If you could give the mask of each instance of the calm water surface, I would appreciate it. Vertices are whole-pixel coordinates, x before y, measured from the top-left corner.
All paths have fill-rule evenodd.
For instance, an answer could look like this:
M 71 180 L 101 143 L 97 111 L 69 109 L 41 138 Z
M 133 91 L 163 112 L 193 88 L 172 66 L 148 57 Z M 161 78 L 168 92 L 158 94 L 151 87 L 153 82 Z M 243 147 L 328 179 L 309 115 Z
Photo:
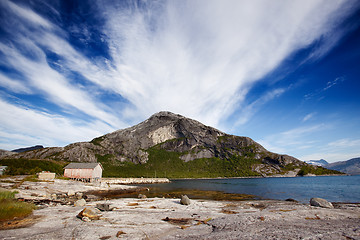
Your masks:
M 284 200 L 288 198 L 292 198 L 304 203 L 308 202 L 310 198 L 315 197 L 324 198 L 332 202 L 360 202 L 360 175 L 356 176 L 328 176 L 306 177 L 284 178 L 253 178 L 231 179 L 208 179 L 186 180 L 172 180 L 172 182 L 168 184 L 146 185 L 151 188 L 155 188 L 159 190 L 166 191 L 181 189 L 187 189 L 213 191 L 222 191 L 228 193 L 250 194 L 255 195 L 262 199 L 275 199 Z

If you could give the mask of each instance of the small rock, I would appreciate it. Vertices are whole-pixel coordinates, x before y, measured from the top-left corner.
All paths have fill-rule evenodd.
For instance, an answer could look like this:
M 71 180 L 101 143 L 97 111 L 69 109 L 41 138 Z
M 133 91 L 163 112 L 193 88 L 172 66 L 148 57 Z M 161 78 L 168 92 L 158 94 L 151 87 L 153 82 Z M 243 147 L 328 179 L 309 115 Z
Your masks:
M 57 200 L 57 195 L 55 194 L 51 194 L 51 200 Z
M 75 194 L 74 190 L 69 190 L 67 194 L 67 196 L 70 196 L 68 197 L 73 196 L 75 195 Z
M 85 195 L 83 198 L 89 201 L 94 201 L 99 200 L 99 197 L 95 195 L 92 195 L 88 194 L 90 195 Z
M 289 198 L 284 201 L 295 202 L 299 202 L 297 200 L 290 198 Z
M 180 203 L 183 205 L 190 205 L 190 200 L 187 195 L 182 195 L 181 198 Z
M 78 191 L 75 195 L 78 200 L 79 198 L 79 200 L 83 198 L 83 193 L 79 192 Z
M 87 207 L 83 209 L 77 216 L 78 218 L 83 219 L 84 217 L 88 217 L 91 220 L 96 220 L 100 219 L 101 216 L 100 211 L 92 207 Z
M 118 230 L 118 234 L 117 232 L 116 237 L 120 238 L 119 237 L 123 234 L 127 234 L 126 233 L 120 230 L 119 232 Z
M 61 194 L 59 194 L 58 197 L 61 198 L 66 198 L 67 196 L 67 194 L 63 193 Z
M 143 194 L 139 194 L 138 197 L 140 199 L 146 199 L 147 197 L 147 196 Z
M 111 238 L 111 236 L 104 236 L 99 238 L 101 240 L 106 240 Z
M 86 222 L 90 222 L 91 221 L 90 218 L 86 217 L 82 217 L 82 221 Z
M 86 204 L 86 203 L 85 199 L 79 199 L 81 200 L 77 200 L 74 204 L 75 207 L 80 206 L 85 206 Z
M 313 206 L 325 208 L 334 208 L 332 204 L 326 200 L 321 198 L 311 198 L 310 201 L 310 205 Z
M 114 208 L 110 208 L 110 203 L 98 203 L 97 205 L 96 203 L 96 208 L 102 211 L 112 211 L 113 209 Z

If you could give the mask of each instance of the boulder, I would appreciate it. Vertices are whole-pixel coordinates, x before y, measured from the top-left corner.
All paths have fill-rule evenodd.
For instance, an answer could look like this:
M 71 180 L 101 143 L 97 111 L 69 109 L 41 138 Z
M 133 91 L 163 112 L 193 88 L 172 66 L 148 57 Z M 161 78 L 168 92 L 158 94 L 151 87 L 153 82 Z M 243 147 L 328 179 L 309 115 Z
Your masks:
M 99 220 L 101 216 L 100 212 L 99 210 L 92 207 L 87 207 L 83 209 L 77 216 L 79 218 L 83 220 L 85 218 L 83 217 L 87 217 L 90 220 Z
M 147 196 L 143 194 L 139 194 L 138 197 L 140 199 L 146 199 L 147 197 Z
M 74 190 L 69 190 L 67 194 L 67 196 L 70 196 L 68 197 L 73 196 L 75 195 L 75 194 Z
M 310 205 L 313 206 L 325 208 L 334 208 L 332 204 L 333 203 L 331 203 L 324 199 L 320 198 L 311 198 L 310 201 Z
M 77 200 L 74 204 L 75 207 L 80 206 L 85 206 L 86 204 L 86 203 L 85 199 L 79 199 L 81 200 Z
M 190 200 L 187 195 L 182 195 L 181 198 L 180 203 L 183 205 L 190 205 Z
M 79 200 L 83 198 L 83 193 L 81 192 L 77 192 L 75 195 L 78 200 L 79 198 Z
M 51 194 L 51 200 L 57 200 L 57 195 L 55 194 Z
M 114 208 L 110 208 L 110 203 L 98 203 L 97 205 L 96 203 L 96 208 L 102 211 L 112 211 L 113 209 Z

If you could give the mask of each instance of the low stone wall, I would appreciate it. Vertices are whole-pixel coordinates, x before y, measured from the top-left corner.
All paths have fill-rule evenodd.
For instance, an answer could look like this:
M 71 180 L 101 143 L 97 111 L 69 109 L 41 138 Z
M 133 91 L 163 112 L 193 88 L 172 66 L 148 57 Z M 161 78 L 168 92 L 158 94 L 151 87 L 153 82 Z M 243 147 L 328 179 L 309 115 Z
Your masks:
M 165 178 L 102 178 L 101 181 L 102 183 L 115 184 L 145 184 L 162 183 L 169 183 L 170 181 L 169 179 Z

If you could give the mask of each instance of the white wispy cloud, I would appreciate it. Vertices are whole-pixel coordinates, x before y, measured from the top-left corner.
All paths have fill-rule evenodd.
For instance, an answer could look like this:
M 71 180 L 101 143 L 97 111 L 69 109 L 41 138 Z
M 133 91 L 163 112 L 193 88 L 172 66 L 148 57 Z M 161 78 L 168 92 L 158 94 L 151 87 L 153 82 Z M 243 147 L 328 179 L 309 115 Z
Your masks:
M 134 104 L 134 111 L 144 115 L 163 109 L 167 109 L 185 114 L 216 126 L 219 122 L 234 111 L 234 106 L 243 100 L 251 85 L 277 66 L 288 56 L 295 51 L 307 46 L 332 30 L 336 21 L 332 17 L 334 13 L 338 17 L 342 11 L 343 1 L 330 2 L 320 1 L 293 1 L 289 2 L 277 1 L 254 1 L 248 2 L 240 1 L 186 1 L 178 2 L 168 1 L 158 5 L 153 2 L 146 4 L 146 9 L 134 6 L 130 9 L 106 8 L 108 4 L 102 4 L 106 9 L 107 28 L 105 32 L 108 37 L 117 74 L 118 92 Z
M 10 78 L 0 73 L 0 86 L 9 90 L 16 93 L 24 93 L 29 94 L 32 92 L 29 88 L 24 85 L 22 81 L 19 80 L 14 78 Z
M 195 118 L 207 124 L 216 126 L 234 112 L 237 106 L 242 106 L 252 85 L 280 65 L 287 57 L 298 50 L 308 46 L 325 35 L 329 37 L 343 17 L 351 11 L 349 7 L 353 2 L 316 0 L 300 1 L 199 1 L 145 1 L 140 4 L 130 2 L 130 6 L 122 7 L 112 2 L 99 1 L 97 6 L 105 21 L 105 26 L 102 30 L 109 48 L 111 58 L 88 58 L 70 44 L 67 31 L 24 5 L 9 1 L 2 1 L 0 6 L 9 11 L 13 24 L 3 27 L 12 39 L 0 43 L 0 50 L 4 56 L 1 63 L 18 71 L 24 78 L 16 79 L 0 74 L 0 85 L 16 93 L 39 94 L 66 111 L 78 111 L 89 116 L 89 122 L 79 129 L 88 136 L 126 126 L 125 120 L 142 120 L 157 111 L 168 110 Z M 7 118 L 1 119 L 5 126 L 24 133 L 29 137 L 39 136 L 42 140 L 50 142 L 48 131 L 60 142 L 79 140 L 80 131 L 70 132 L 78 126 L 75 120 L 67 120 L 65 116 L 23 108 L 1 100 L 1 105 L 9 114 Z M 247 122 L 261 106 L 284 93 L 287 89 L 274 89 L 243 108 L 244 115 L 239 124 Z M 120 110 L 102 103 L 96 92 L 111 92 L 127 102 Z M 46 125 L 68 129 L 71 137 L 64 139 L 46 127 Z M 82 84 L 68 77 L 68 72 L 75 72 L 84 78 Z M 52 63 L 47 57 L 47 51 L 58 55 L 60 59 Z M 10 133 L 4 130 L 7 139 L 16 139 Z M 103 131 L 93 131 L 93 127 L 98 127 Z M 33 126 L 23 123 L 31 121 Z M 23 112 L 25 117 L 18 118 Z
M 298 127 L 272 135 L 267 136 L 257 141 L 267 149 L 274 152 L 281 153 L 293 154 L 298 150 L 308 149 L 315 145 L 318 145 L 319 143 L 316 144 L 316 137 L 309 140 L 309 136 L 313 136 L 317 133 L 325 130 L 331 128 L 331 125 L 322 124 L 318 124 L 314 125 L 310 125 L 306 126 Z
M 315 112 L 311 113 L 310 113 L 305 116 L 304 117 L 302 121 L 305 122 L 313 118 L 316 114 Z
M 30 144 L 42 144 L 48 146 L 59 146 L 75 141 L 88 141 L 104 132 L 108 132 L 112 129 L 109 126 L 101 121 L 95 121 L 91 122 L 85 121 L 73 120 L 60 115 L 51 114 L 31 109 L 24 106 L 12 104 L 0 98 L 0 107 L 2 115 L 0 119 L 0 143 L 5 145 L 21 147 L 22 146 L 27 146 Z
M 344 138 L 345 139 L 341 139 L 328 143 L 328 146 L 332 147 L 341 148 L 358 147 L 360 153 L 360 139 L 356 139 Z
M 315 97 L 319 97 L 321 100 L 323 97 L 323 93 L 327 91 L 327 90 L 344 81 L 345 81 L 345 77 L 341 76 L 342 77 L 338 77 L 333 80 L 327 82 L 326 85 L 326 86 L 311 93 L 309 93 L 304 96 L 305 100 L 307 100 L 311 99 Z
M 244 124 L 249 121 L 256 112 L 265 104 L 275 98 L 278 97 L 286 91 L 286 89 L 282 88 L 278 89 L 276 89 L 268 92 L 253 102 L 240 109 L 239 113 L 235 114 L 238 116 L 237 123 L 236 121 L 235 126 L 239 125 Z
M 332 81 L 327 82 L 327 86 L 322 90 L 325 91 L 338 84 L 344 81 L 346 79 L 343 77 L 338 77 Z
M 118 128 L 126 126 L 118 117 L 108 112 L 111 109 L 96 100 L 91 92 L 86 91 L 86 87 L 72 84 L 72 79 L 67 79 L 66 75 L 59 72 L 54 69 L 49 65 L 45 50 L 49 50 L 63 57 L 66 69 L 74 70 L 78 71 L 89 78 L 96 78 L 100 83 L 99 68 L 84 57 L 78 52 L 74 50 L 64 37 L 65 33 L 57 27 L 31 10 L 13 3 L 9 2 L 10 8 L 16 10 L 15 12 L 22 21 L 19 23 L 24 25 L 21 31 L 12 33 L 16 38 L 16 44 L 21 45 L 21 52 L 16 45 L 6 45 L 0 42 L 0 51 L 6 55 L 7 65 L 16 69 L 24 76 L 23 87 L 21 88 L 16 80 L 11 80 L 10 85 L 13 88 L 18 87 L 13 91 L 25 91 L 29 92 L 28 88 L 36 89 L 46 96 L 49 100 L 65 108 L 70 107 L 89 115 L 96 119 L 103 121 L 112 126 Z M 26 29 L 25 25 L 32 25 L 32 29 Z M 39 34 L 31 34 L 36 28 Z
M 325 143 L 321 145 L 316 145 L 312 147 L 317 150 L 310 153 L 306 153 L 298 156 L 298 158 L 305 161 L 310 160 L 315 160 L 324 159 L 330 162 L 343 161 L 360 156 L 360 139 L 343 138 L 338 140 Z
M 41 16 L 30 9 L 16 4 L 11 1 L 7 1 L 2 3 L 5 4 L 9 7 L 8 8 L 12 10 L 16 15 L 21 16 L 28 22 L 32 22 L 32 23 L 45 28 L 51 28 L 52 26 L 52 24 L 48 22 L 45 18 L 41 17 Z

